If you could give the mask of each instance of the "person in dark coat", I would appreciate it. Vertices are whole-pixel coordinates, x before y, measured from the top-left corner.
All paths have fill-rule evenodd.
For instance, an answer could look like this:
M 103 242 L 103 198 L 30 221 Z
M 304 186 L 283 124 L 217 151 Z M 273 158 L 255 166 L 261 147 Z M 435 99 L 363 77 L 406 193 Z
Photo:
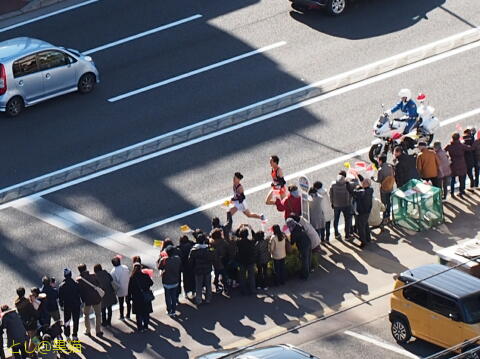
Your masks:
M 55 285 L 55 278 L 51 278 L 45 275 L 42 279 L 42 284 L 41 293 L 45 293 L 47 297 L 46 299 L 47 309 L 49 316 L 49 320 L 48 325 L 50 325 L 51 319 L 55 322 L 61 319 L 60 318 L 58 303 L 58 291 Z
M 459 191 L 460 195 L 465 195 L 465 184 L 467 172 L 467 165 L 465 159 L 465 153 L 471 149 L 470 147 L 460 142 L 460 134 L 456 132 L 452 134 L 452 139 L 450 143 L 445 147 L 445 151 L 447 151 L 451 160 L 450 169 L 451 167 L 451 176 L 450 191 L 453 198 L 454 196 L 455 186 L 457 177 L 459 178 L 460 186 Z
M 27 332 L 29 339 L 28 348 L 28 352 L 32 352 L 34 348 L 34 344 L 32 340 L 35 336 L 37 331 L 38 321 L 38 313 L 35 309 L 32 304 L 25 296 L 25 288 L 20 287 L 16 290 L 18 297 L 15 301 L 15 306 Z
M 26 348 L 28 337 L 24 326 L 22 320 L 15 310 L 8 307 L 8 305 L 3 305 L 1 308 L 1 319 L 0 332 L 3 337 L 3 332 L 6 331 L 7 337 L 7 345 L 10 349 L 14 355 L 15 359 L 23 359 L 27 358 Z
M 196 238 L 197 242 L 190 251 L 189 262 L 193 270 L 195 277 L 195 302 L 198 306 L 202 303 L 202 294 L 204 285 L 206 289 L 205 303 L 210 303 L 212 294 L 211 275 L 212 268 L 214 261 L 214 254 L 213 249 L 209 248 L 207 237 L 201 232 Z
M 263 231 L 255 232 L 252 231 L 252 233 L 255 245 L 255 254 L 257 270 L 257 289 L 268 290 L 267 282 L 268 278 L 268 264 L 271 258 L 269 250 L 269 244 L 267 240 L 265 240 L 265 235 Z
M 32 304 L 38 315 L 38 321 L 40 325 L 42 331 L 46 329 L 49 325 L 50 317 L 47 308 L 47 301 L 45 293 L 41 293 L 39 288 L 33 287 L 30 294 L 29 299 Z
M 89 273 L 85 264 L 80 264 L 78 268 L 80 275 L 76 280 L 79 285 L 80 294 L 82 301 L 84 304 L 84 309 L 83 307 L 85 322 L 85 335 L 90 336 L 91 334 L 91 330 L 90 315 L 92 308 L 95 314 L 95 323 L 96 335 L 100 337 L 104 335 L 101 329 L 101 306 L 102 298 L 94 287 L 99 287 L 100 284 L 95 274 L 91 274 Z
M 189 261 L 190 250 L 194 247 L 194 243 L 185 235 L 180 238 L 178 247 L 179 251 L 179 255 L 182 262 L 182 276 L 183 288 L 185 296 L 187 297 L 195 292 L 195 278 L 194 274 L 193 269 Z
M 299 254 L 301 263 L 301 271 L 300 275 L 304 280 L 308 279 L 310 273 L 311 263 L 312 250 L 311 241 L 306 232 L 304 228 L 292 218 L 287 218 L 286 223 L 290 232 L 290 241 L 292 245 L 296 245 L 298 249 Z
M 233 218 L 230 212 L 227 212 L 227 221 L 223 226 L 221 223 L 219 218 L 217 217 L 213 217 L 212 220 L 212 227 L 211 232 L 216 229 L 218 228 L 222 230 L 223 232 L 223 238 L 227 240 L 228 239 L 230 238 L 230 234 L 232 229 L 233 219 Z
M 240 239 L 236 241 L 237 249 L 237 261 L 239 265 L 239 276 L 241 292 L 245 295 L 251 294 L 255 294 L 255 244 L 253 240 L 249 239 L 249 233 L 248 226 L 241 226 L 237 232 L 237 237 Z
M 420 177 L 417 170 L 416 163 L 416 157 L 413 155 L 409 155 L 403 151 L 402 146 L 398 146 L 394 149 L 395 165 L 395 181 L 398 188 L 402 187 L 405 184 L 412 179 L 419 179 Z
M 470 188 L 475 188 L 475 183 L 474 170 L 476 161 L 475 156 L 473 149 L 474 137 L 472 136 L 471 129 L 465 129 L 463 133 L 463 137 L 462 138 L 465 145 L 469 146 L 471 150 L 465 151 L 465 159 L 467 172 L 466 173 L 469 179 L 470 184 Z
M 73 320 L 73 327 L 72 340 L 78 341 L 78 332 L 81 309 L 81 300 L 79 284 L 72 279 L 72 273 L 70 269 L 66 268 L 64 270 L 64 279 L 59 287 L 59 303 L 64 313 L 65 334 L 68 340 L 70 336 L 70 320 Z
M 367 243 L 371 241 L 371 237 L 370 228 L 368 222 L 369 217 L 372 209 L 373 193 L 373 189 L 370 187 L 371 183 L 368 178 L 361 178 L 360 176 L 358 177 L 360 185 L 352 191 L 352 195 L 354 199 L 355 218 L 355 222 L 358 230 L 359 238 L 361 242 L 360 248 L 363 248 Z
M 137 331 L 141 332 L 145 332 L 148 330 L 148 326 L 150 319 L 150 315 L 153 311 L 152 302 L 145 299 L 144 293 L 148 292 L 153 284 L 153 282 L 147 274 L 143 273 L 141 263 L 136 262 L 133 267 L 129 282 L 128 291 L 128 296 L 132 302 L 132 311 L 136 316 Z
M 112 310 L 112 306 L 117 303 L 117 299 L 113 285 L 113 277 L 106 270 L 105 271 L 99 263 L 94 266 L 94 272 L 101 287 L 105 293 L 102 299 L 101 305 L 102 317 L 102 326 L 111 326 Z
M 176 314 L 177 297 L 178 289 L 180 284 L 181 268 L 182 263 L 180 258 L 178 255 L 178 250 L 174 246 L 170 246 L 165 249 L 167 256 L 165 257 L 160 257 L 157 262 L 157 267 L 161 272 L 162 282 L 164 289 L 165 299 L 168 315 L 173 318 Z
M 226 267 L 228 264 L 228 244 L 224 238 L 224 233 L 223 229 L 217 227 L 212 230 L 210 234 L 211 240 L 211 246 L 214 250 L 214 283 L 217 293 L 221 293 L 227 285 L 228 281 L 228 277 Z M 222 279 L 222 284 L 220 284 L 220 276 Z

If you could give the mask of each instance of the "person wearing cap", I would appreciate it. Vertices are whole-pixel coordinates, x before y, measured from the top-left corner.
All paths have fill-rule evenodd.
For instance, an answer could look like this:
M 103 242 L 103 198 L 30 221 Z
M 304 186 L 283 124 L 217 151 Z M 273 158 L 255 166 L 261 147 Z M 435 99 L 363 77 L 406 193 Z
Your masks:
M 364 178 L 359 175 L 357 180 L 362 184 L 356 187 L 352 192 L 353 200 L 354 204 L 355 222 L 358 231 L 360 242 L 361 240 L 360 248 L 363 248 L 371 239 L 370 229 L 368 221 L 372 207 L 373 193 L 373 189 L 369 186 L 371 186 L 371 182 L 369 178 Z
M 72 340 L 78 341 L 78 332 L 81 309 L 81 298 L 79 285 L 76 281 L 72 279 L 72 273 L 70 269 L 66 268 L 64 270 L 64 278 L 59 287 L 59 303 L 64 313 L 64 317 L 65 335 L 68 340 L 70 336 L 70 321 L 73 321 L 73 325 Z
M 161 271 L 162 282 L 164 289 L 165 298 L 167 313 L 170 317 L 174 317 L 176 315 L 176 311 L 178 288 L 180 283 L 181 267 L 182 263 L 177 250 L 172 244 L 165 249 L 166 257 L 160 257 L 157 262 L 157 267 L 159 271 Z
M 124 311 L 124 304 L 126 303 L 127 312 L 125 317 L 130 320 L 131 306 L 131 302 L 127 299 L 128 289 L 128 285 L 130 274 L 129 268 L 125 265 L 121 264 L 121 258 L 118 254 L 117 256 L 113 257 L 111 261 L 113 267 L 110 273 L 113 279 L 113 284 L 116 289 L 116 293 L 118 300 L 119 304 L 119 308 L 120 320 L 125 320 Z
M 431 182 L 432 186 L 439 187 L 438 172 L 439 165 L 439 161 L 437 156 L 435 152 L 427 147 L 427 143 L 422 141 L 418 143 L 419 154 L 417 156 L 416 160 L 416 164 L 417 170 L 423 180 Z
M 390 115 L 400 110 L 404 115 L 404 116 L 398 120 L 407 121 L 407 125 L 404 130 L 403 134 L 407 134 L 414 129 L 418 118 L 417 106 L 415 102 L 412 98 L 411 90 L 407 89 L 401 89 L 398 94 L 400 101 L 392 108 L 385 113 L 388 115 Z

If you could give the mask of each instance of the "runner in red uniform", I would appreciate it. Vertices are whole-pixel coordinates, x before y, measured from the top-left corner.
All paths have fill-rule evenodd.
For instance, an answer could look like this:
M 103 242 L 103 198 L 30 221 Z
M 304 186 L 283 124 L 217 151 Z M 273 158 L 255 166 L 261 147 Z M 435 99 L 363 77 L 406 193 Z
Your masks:
M 271 171 L 272 181 L 271 186 L 272 188 L 268 194 L 265 203 L 268 205 L 275 205 L 276 199 L 274 196 L 277 197 L 275 191 L 279 194 L 281 200 L 285 198 L 288 194 L 285 180 L 283 176 L 283 172 L 279 165 L 279 157 L 273 154 L 270 159 Z
M 243 212 L 247 217 L 261 219 L 262 221 L 265 220 L 265 215 L 261 214 L 252 213 L 247 207 L 243 186 L 240 182 L 243 178 L 243 175 L 239 172 L 235 172 L 233 179 L 233 188 L 234 196 L 230 199 L 233 203 L 234 207 L 230 208 L 229 212 L 232 216 L 239 210 Z

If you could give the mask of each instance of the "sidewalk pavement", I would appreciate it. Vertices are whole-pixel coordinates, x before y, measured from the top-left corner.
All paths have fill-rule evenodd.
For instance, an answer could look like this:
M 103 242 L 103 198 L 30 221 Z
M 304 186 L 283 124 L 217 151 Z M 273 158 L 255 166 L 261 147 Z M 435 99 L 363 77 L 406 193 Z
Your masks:
M 42 8 L 58 3 L 65 0 L 0 0 L 0 21 L 11 18 Z
M 118 312 L 114 312 L 113 328 L 105 328 L 103 338 L 80 336 L 83 347 L 82 353 L 72 357 L 93 359 L 168 358 L 191 358 L 212 350 L 243 345 L 275 335 L 299 323 L 308 321 L 362 302 L 380 316 L 388 313 L 388 301 L 384 297 L 378 301 L 367 302 L 374 297 L 386 293 L 393 288 L 393 275 L 409 268 L 438 261 L 435 251 L 455 244 L 461 240 L 475 238 L 480 232 L 480 209 L 480 189 L 462 198 L 450 199 L 445 203 L 445 223 L 433 230 L 417 233 L 390 227 L 374 231 L 373 241 L 362 251 L 354 242 L 336 241 L 324 246 L 319 261 L 319 267 L 307 281 L 292 278 L 284 287 L 273 287 L 254 296 L 244 297 L 235 292 L 231 298 L 215 294 L 211 304 L 204 304 L 198 308 L 188 300 L 181 299 L 182 304 L 178 306 L 179 317 L 173 319 L 166 316 L 163 296 L 155 298 L 150 333 L 136 334 L 134 320 L 122 322 L 118 320 Z M 328 327 L 329 320 L 322 322 Z M 359 320 L 367 320 L 363 315 Z M 79 331 L 83 333 L 83 323 Z

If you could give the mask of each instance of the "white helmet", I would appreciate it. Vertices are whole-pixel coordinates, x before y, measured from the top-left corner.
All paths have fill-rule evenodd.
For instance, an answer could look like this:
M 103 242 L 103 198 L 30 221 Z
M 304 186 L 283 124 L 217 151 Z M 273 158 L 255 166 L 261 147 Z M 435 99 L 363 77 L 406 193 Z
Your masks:
M 411 90 L 407 89 L 401 89 L 398 94 L 399 97 L 401 98 L 406 97 L 406 98 L 408 102 L 411 98 L 412 94 L 411 95 Z

